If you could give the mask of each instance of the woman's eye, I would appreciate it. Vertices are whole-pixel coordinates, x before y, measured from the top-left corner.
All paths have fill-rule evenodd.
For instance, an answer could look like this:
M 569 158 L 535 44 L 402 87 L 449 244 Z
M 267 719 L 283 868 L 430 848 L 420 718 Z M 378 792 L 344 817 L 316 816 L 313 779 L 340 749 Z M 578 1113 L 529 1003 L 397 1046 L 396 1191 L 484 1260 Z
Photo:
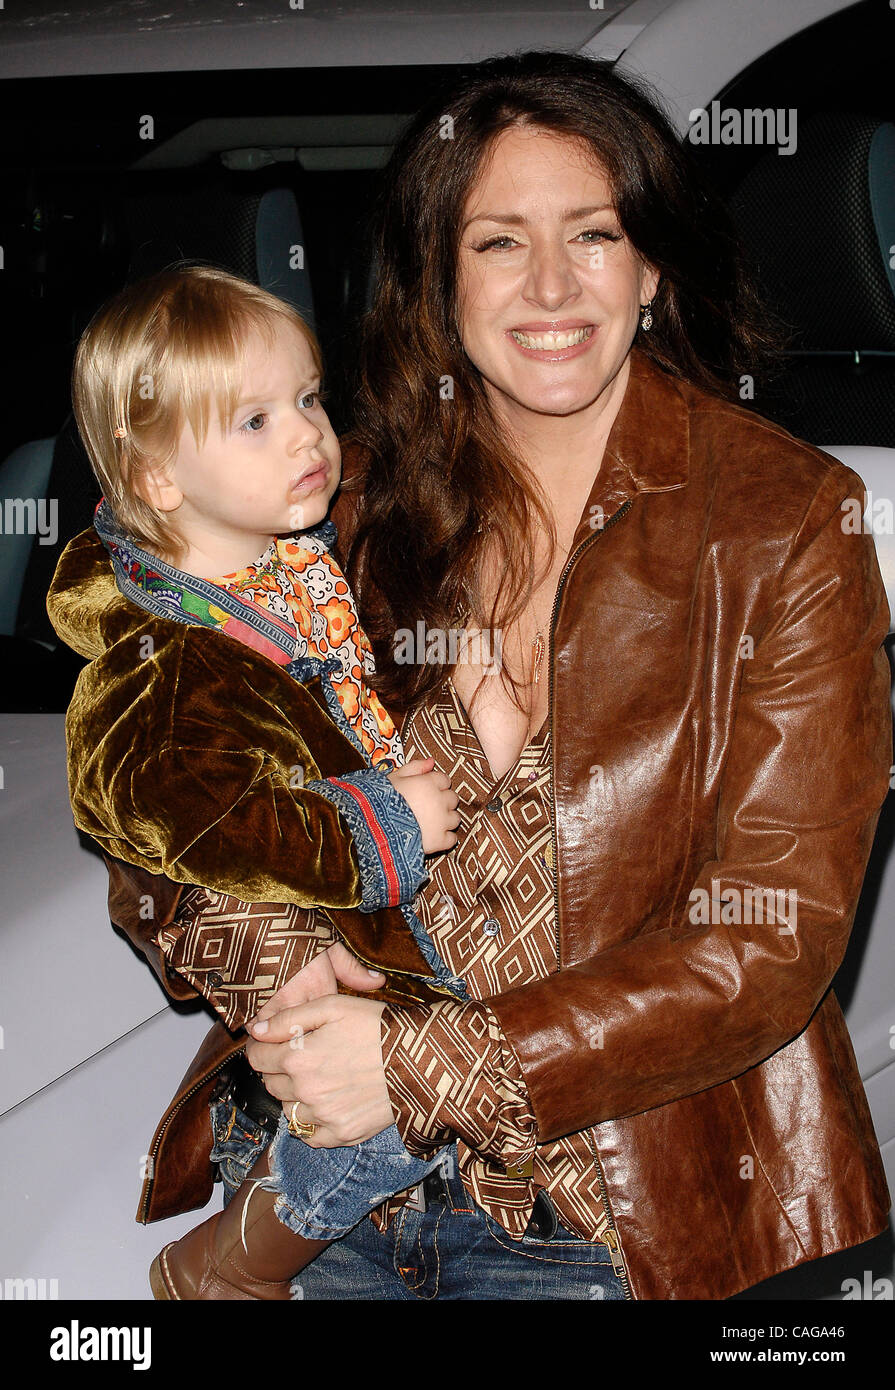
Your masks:
M 589 228 L 579 233 L 579 237 L 583 238 L 587 238 L 585 244 L 595 244 L 600 241 L 618 242 L 621 238 L 621 234 L 608 231 L 604 229 Z
M 584 239 L 583 244 L 590 245 L 597 244 L 601 241 L 618 242 L 621 238 L 621 234 L 604 229 L 590 228 L 578 234 L 578 239 Z M 483 252 L 492 249 L 507 249 L 518 245 L 510 236 L 504 234 L 492 237 L 474 248 L 477 252 Z
M 475 247 L 476 252 L 482 252 L 497 247 L 502 243 L 511 246 L 516 244 L 508 235 L 499 235 L 491 238 L 485 242 Z M 504 245 L 499 247 L 504 250 Z
M 241 430 L 248 433 L 257 432 L 262 428 L 267 417 L 264 412 L 259 412 L 254 415 L 241 426 Z

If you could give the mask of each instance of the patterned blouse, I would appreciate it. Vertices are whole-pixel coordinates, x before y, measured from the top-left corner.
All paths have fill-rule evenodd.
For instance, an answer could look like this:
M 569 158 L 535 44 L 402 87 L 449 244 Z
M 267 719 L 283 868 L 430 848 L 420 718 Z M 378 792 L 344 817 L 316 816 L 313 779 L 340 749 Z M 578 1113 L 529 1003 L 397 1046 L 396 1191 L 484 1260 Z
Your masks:
M 551 736 L 548 719 L 504 776 L 495 783 L 485 753 L 450 679 L 436 695 L 410 715 L 402 733 L 407 757 L 433 756 L 460 798 L 461 823 L 455 848 L 428 861 L 430 880 L 415 902 L 422 921 L 450 970 L 464 978 L 473 1001 L 486 999 L 557 971 L 550 793 Z M 426 1154 L 457 1135 L 460 1175 L 470 1196 L 513 1236 L 523 1236 L 539 1186 L 547 1189 L 562 1224 L 586 1240 L 602 1242 L 609 1224 L 602 1204 L 596 1167 L 586 1132 L 540 1144 L 521 1068 L 487 1004 L 451 1002 L 386 1008 L 381 1023 L 388 1089 L 401 1136 L 410 1151 Z M 373 1216 L 378 1227 L 386 1227 L 407 1195 L 386 1202 Z

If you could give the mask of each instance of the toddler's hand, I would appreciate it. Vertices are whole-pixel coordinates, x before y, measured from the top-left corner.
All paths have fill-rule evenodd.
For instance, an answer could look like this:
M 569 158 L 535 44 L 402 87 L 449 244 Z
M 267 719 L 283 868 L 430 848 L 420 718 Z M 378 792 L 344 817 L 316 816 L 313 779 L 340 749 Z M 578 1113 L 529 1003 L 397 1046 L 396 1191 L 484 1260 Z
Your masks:
M 432 854 L 453 848 L 457 840 L 456 829 L 460 824 L 460 816 L 456 809 L 459 799 L 452 789 L 449 778 L 443 773 L 434 770 L 434 758 L 412 760 L 387 774 L 388 778 L 409 804 L 420 826 L 424 854 Z

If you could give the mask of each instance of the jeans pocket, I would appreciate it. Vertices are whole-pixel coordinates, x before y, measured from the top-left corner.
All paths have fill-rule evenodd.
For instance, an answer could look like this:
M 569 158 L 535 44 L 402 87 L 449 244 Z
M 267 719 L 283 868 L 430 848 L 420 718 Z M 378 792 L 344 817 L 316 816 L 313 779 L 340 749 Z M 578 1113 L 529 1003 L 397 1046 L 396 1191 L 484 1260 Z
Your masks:
M 584 1265 L 612 1265 L 611 1253 L 608 1246 L 601 1242 L 591 1242 L 577 1235 L 560 1225 L 552 1238 L 546 1239 L 528 1233 L 519 1240 L 514 1239 L 497 1221 L 486 1212 L 482 1212 L 485 1227 L 491 1237 L 506 1250 L 517 1255 L 537 1260 Z
M 269 1132 L 227 1099 L 211 1101 L 210 1107 L 213 1144 L 210 1157 L 212 1162 L 217 1165 L 227 1198 L 231 1197 L 244 1180 L 257 1159 L 270 1140 Z

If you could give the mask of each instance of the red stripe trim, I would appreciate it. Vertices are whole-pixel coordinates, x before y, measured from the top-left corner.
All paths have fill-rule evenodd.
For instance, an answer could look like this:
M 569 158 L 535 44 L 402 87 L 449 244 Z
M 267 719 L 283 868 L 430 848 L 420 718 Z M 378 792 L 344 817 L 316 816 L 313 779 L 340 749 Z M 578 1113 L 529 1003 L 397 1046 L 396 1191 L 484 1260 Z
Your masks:
M 371 803 L 364 793 L 354 786 L 335 777 L 327 779 L 333 784 L 350 793 L 359 805 L 370 830 L 379 853 L 388 888 L 390 905 L 398 905 L 400 901 L 400 887 L 392 853 L 389 843 Z

